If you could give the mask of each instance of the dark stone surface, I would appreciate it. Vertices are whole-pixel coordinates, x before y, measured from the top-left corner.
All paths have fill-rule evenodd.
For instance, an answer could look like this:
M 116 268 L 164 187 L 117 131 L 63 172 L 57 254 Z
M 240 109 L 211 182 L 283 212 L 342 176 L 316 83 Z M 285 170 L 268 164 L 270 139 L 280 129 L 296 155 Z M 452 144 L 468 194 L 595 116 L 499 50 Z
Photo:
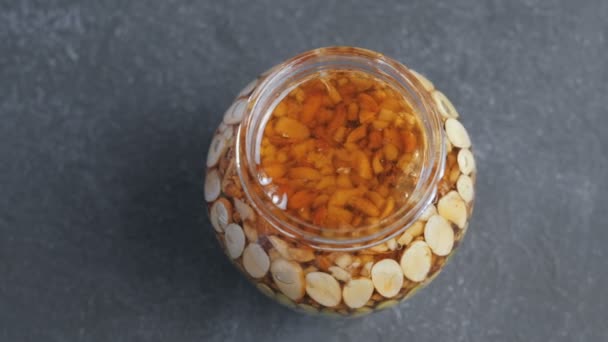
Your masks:
M 529 341 L 608 341 L 607 317 L 608 171 L 608 1 L 585 1 L 392 1 L 388 2 L 304 1 L 58 1 L 4 0 L 0 4 L 0 341 Z M 355 45 L 381 51 L 427 74 L 456 104 L 475 142 L 479 170 L 477 207 L 472 226 L 459 254 L 434 283 L 405 305 L 362 319 L 341 321 L 297 315 L 261 296 L 234 270 L 218 248 L 202 208 L 202 171 L 210 136 L 235 93 L 255 75 L 289 56 L 311 48 L 338 44 Z

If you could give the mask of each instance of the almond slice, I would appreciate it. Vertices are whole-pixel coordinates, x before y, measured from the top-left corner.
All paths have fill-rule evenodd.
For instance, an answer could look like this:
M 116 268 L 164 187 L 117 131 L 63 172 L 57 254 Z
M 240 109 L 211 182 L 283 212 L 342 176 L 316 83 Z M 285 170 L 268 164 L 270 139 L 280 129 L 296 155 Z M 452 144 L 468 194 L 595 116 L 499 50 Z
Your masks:
M 437 213 L 436 207 L 432 204 L 429 204 L 423 212 L 419 218 L 420 221 L 428 221 L 429 218 Z
M 457 162 L 461 172 L 465 175 L 469 176 L 468 175 L 475 170 L 476 167 L 474 157 L 470 150 L 468 149 L 461 149 L 458 153 L 457 158 Z
M 447 136 L 450 141 L 455 147 L 462 148 L 468 148 L 472 145 L 468 134 L 466 130 L 462 124 L 458 120 L 452 119 L 448 119 L 445 123 L 445 128 Z
M 442 92 L 436 90 L 432 92 L 432 97 L 434 101 L 441 116 L 445 119 L 453 118 L 457 118 L 460 116 L 451 102 Z
M 371 275 L 373 283 L 378 293 L 387 298 L 391 298 L 397 295 L 403 284 L 403 273 L 399 264 L 394 259 L 385 259 L 376 263 L 371 270 Z
M 217 169 L 213 169 L 207 173 L 205 180 L 204 189 L 204 197 L 207 202 L 211 202 L 217 199 L 220 194 L 221 188 L 221 180 Z
M 228 146 L 228 139 L 222 134 L 218 134 L 214 136 L 211 142 L 207 156 L 207 160 L 206 162 L 208 169 L 216 165 Z
M 355 309 L 363 307 L 368 302 L 372 295 L 374 290 L 374 285 L 372 281 L 366 278 L 361 278 L 357 279 L 354 279 L 350 281 L 344 286 L 343 291 L 343 298 L 346 305 L 351 308 Z
M 472 179 L 468 176 L 464 175 L 461 175 L 458 179 L 456 183 L 456 185 L 458 192 L 463 200 L 467 203 L 471 202 L 474 196 L 474 191 Z
M 232 125 L 240 123 L 243 117 L 246 110 L 247 104 L 247 100 L 241 99 L 234 102 L 228 109 L 225 113 L 224 116 L 223 122 L 229 125 Z
M 293 300 L 297 300 L 303 297 L 305 293 L 304 278 L 303 271 L 300 264 L 280 258 L 273 261 L 270 268 L 273 280 L 281 292 L 291 299 Z
M 428 221 L 425 226 L 424 237 L 428 245 L 435 254 L 441 256 L 447 255 L 452 251 L 454 240 L 454 233 L 448 221 L 440 215 L 433 215 Z
M 449 221 L 455 223 L 459 228 L 463 228 L 466 222 L 467 218 L 467 211 L 465 203 L 457 191 L 450 191 L 439 200 L 437 206 L 439 214 Z
M 432 262 L 432 252 L 426 242 L 422 241 L 416 241 L 411 244 L 403 254 L 400 261 L 401 266 L 405 277 L 414 282 L 420 282 L 424 280 L 431 268 Z
M 423 75 L 412 69 L 409 70 L 414 74 L 414 75 L 419 82 L 421 83 L 425 90 L 429 91 L 429 92 L 433 90 L 434 88 L 434 86 L 430 80 Z
M 238 224 L 232 223 L 226 226 L 224 230 L 225 232 L 225 243 L 227 252 L 229 256 L 233 259 L 238 258 L 242 253 L 245 246 L 245 236 L 243 230 Z
M 249 220 L 249 219 L 254 220 L 255 216 L 255 215 L 252 208 L 243 201 L 235 197 L 234 202 L 234 206 L 240 217 L 242 221 Z
M 218 232 L 223 232 L 224 228 L 232 221 L 232 206 L 229 200 L 225 198 L 220 198 L 212 205 L 209 211 L 210 220 L 214 228 Z
M 260 278 L 264 276 L 268 271 L 270 266 L 270 261 L 268 256 L 260 245 L 256 243 L 252 243 L 247 246 L 243 252 L 243 265 L 245 269 L 252 277 L 256 278 Z
M 257 79 L 254 79 L 243 88 L 238 95 L 240 97 L 245 97 L 250 95 L 253 91 L 257 85 Z
M 320 304 L 327 307 L 336 307 L 340 302 L 342 297 L 340 286 L 337 280 L 329 274 L 322 272 L 312 272 L 306 275 L 306 293 L 314 300 Z
M 328 268 L 332 275 L 336 279 L 344 282 L 348 282 L 351 278 L 351 277 L 350 273 L 341 268 L 337 266 L 331 266 Z

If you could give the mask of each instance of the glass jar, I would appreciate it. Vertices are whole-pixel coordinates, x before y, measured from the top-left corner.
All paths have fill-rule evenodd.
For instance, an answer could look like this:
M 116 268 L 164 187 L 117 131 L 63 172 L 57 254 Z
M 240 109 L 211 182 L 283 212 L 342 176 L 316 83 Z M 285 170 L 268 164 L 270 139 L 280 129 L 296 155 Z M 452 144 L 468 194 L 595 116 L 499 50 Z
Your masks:
M 306 52 L 272 68 L 244 87 L 226 113 L 212 140 L 208 154 L 204 194 L 211 222 L 220 243 L 229 258 L 260 291 L 287 306 L 303 312 L 345 316 L 361 315 L 392 306 L 408 298 L 435 278 L 455 251 L 467 230 L 473 207 L 476 170 L 469 137 L 450 101 L 423 76 L 380 53 L 353 47 L 327 47 Z M 340 108 L 348 108 L 348 115 L 353 114 L 340 130 L 352 133 L 356 127 L 366 126 L 358 138 L 329 137 L 332 151 L 323 150 L 328 144 L 315 143 L 315 134 L 329 128 L 331 120 L 340 115 Z M 310 148 L 292 156 L 304 144 L 286 135 L 275 138 L 288 153 L 282 153 L 267 135 L 279 129 L 280 114 L 294 119 L 285 119 L 295 135 L 302 135 Z M 407 135 L 408 126 L 419 134 L 415 149 L 408 150 L 408 140 L 391 141 L 389 129 Z M 313 98 L 301 89 L 313 89 L 315 81 L 323 99 L 309 111 L 308 123 L 303 117 Z M 264 158 L 282 161 L 287 167 L 276 174 L 262 168 Z M 384 108 L 386 94 L 392 94 L 404 102 L 397 112 Z M 323 159 L 325 154 L 334 168 L 324 171 L 311 157 Z M 309 162 L 309 167 L 290 167 L 299 156 Z M 399 177 L 383 175 L 387 165 L 399 173 Z M 362 155 L 364 168 L 348 165 Z M 303 196 L 286 189 L 304 185 Z M 372 135 L 383 138 L 372 148 Z M 365 111 L 367 102 L 372 102 L 371 111 Z M 297 115 L 288 112 L 290 103 Z M 382 122 L 383 117 L 390 117 L 392 121 Z

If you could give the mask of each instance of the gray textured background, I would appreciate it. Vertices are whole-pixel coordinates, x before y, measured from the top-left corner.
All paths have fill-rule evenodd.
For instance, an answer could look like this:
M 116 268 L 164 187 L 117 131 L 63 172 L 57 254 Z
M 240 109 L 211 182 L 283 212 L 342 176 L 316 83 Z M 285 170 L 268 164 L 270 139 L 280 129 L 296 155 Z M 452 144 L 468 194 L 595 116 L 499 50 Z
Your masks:
M 608 170 L 608 1 L 405 1 L 349 3 L 345 1 L 236 1 L 58 1 L 2 0 L 0 12 L 0 341 L 451 341 L 608 341 L 608 253 Z M 475 142 L 479 171 L 477 207 L 472 225 L 459 254 L 435 282 L 406 304 L 365 319 L 337 321 L 294 314 L 258 294 L 231 266 L 218 248 L 202 210 L 202 172 L 210 136 L 235 93 L 256 74 L 301 51 L 333 44 L 355 45 L 381 51 L 427 74 L 456 104 Z

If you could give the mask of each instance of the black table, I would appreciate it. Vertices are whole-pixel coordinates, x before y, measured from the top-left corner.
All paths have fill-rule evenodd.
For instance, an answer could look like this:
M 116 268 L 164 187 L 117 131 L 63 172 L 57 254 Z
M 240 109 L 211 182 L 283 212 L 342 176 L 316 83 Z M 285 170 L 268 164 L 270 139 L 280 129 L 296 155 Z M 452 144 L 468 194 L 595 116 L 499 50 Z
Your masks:
M 388 2 L 304 1 L 58 1 L 9 1 L 0 2 L 0 341 L 15 341 L 607 341 L 608 232 L 608 1 L 392 1 Z M 475 143 L 479 172 L 476 208 L 472 226 L 458 255 L 434 283 L 403 305 L 363 319 L 333 320 L 295 314 L 263 297 L 239 275 L 219 250 L 202 207 L 202 173 L 210 137 L 235 93 L 258 73 L 293 55 L 315 47 L 341 44 L 365 47 L 385 53 L 428 75 L 455 103 Z

